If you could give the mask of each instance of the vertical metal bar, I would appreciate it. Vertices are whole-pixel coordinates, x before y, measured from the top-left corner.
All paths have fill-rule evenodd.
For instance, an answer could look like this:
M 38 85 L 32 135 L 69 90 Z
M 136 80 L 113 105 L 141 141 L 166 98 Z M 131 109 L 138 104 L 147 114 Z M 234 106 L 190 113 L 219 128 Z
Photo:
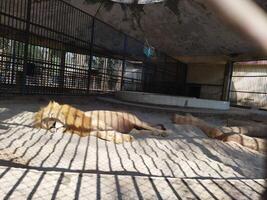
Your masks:
M 126 63 L 126 55 L 127 47 L 128 39 L 126 34 L 124 34 L 124 42 L 123 53 L 122 68 L 121 77 L 121 81 L 120 90 L 123 90 L 124 78 L 124 74 Z
M 183 95 L 188 95 L 186 94 L 187 92 L 187 79 L 188 69 L 188 65 L 187 64 L 178 62 L 181 66 L 182 64 L 183 70 L 183 74 L 184 78 L 183 83 Z
M 3 1 L 0 1 L 0 5 L 1 11 L 5 13 L 5 1 L 1 0 Z M 3 22 L 4 24 L 4 21 Z
M 19 6 L 20 2 L 19 4 L 20 1 L 16 3 L 16 9 L 14 8 L 15 11 L 13 12 L 17 14 L 14 15 L 19 18 L 20 18 L 19 13 L 20 13 L 19 10 Z M 19 29 L 19 24 L 20 24 L 18 19 L 14 20 L 16 21 L 16 28 Z
M 7 25 L 12 27 L 13 28 L 14 28 L 13 24 L 14 25 L 13 23 L 11 25 L 11 19 L 12 21 L 13 22 L 14 22 L 13 13 L 11 13 L 12 2 L 10 1 L 9 0 L 8 9 L 8 14 L 12 16 L 13 17 L 9 17 L 8 15 L 7 21 Z
M 69 27 L 70 35 L 74 37 L 75 37 L 75 30 L 73 24 L 74 24 L 75 16 L 75 12 L 70 6 L 69 9 L 70 7 L 69 13 L 70 11 L 71 15 L 69 22 Z
M 230 61 L 228 65 L 230 73 L 229 74 L 229 78 L 227 84 L 227 90 L 226 91 L 227 95 L 227 99 L 225 100 L 229 101 L 230 99 L 230 93 L 232 81 L 233 67 L 233 63 L 231 60 L 231 63 Z
M 47 18 L 44 18 L 42 14 L 43 14 L 44 6 L 43 2 L 42 1 L 40 2 L 35 4 L 35 8 L 32 10 L 36 12 L 35 13 L 34 16 L 32 20 L 34 20 L 34 18 L 36 18 L 36 22 L 38 25 L 45 26 L 45 22 Z M 37 31 L 38 29 L 38 35 L 45 36 L 46 36 L 45 34 L 46 32 L 44 28 L 43 27 L 41 28 L 37 28 L 37 26 L 35 26 Z M 50 1 L 49 2 L 50 4 Z
M 66 53 L 63 49 L 61 52 L 61 56 L 60 71 L 60 83 L 59 87 L 61 92 L 62 92 L 63 95 L 64 91 L 64 82 L 65 66 L 65 59 Z
M 95 22 L 95 18 L 92 18 L 92 27 L 91 31 L 90 46 L 90 58 L 89 62 L 88 77 L 87 90 L 88 94 L 90 90 L 91 72 L 93 57 L 93 53 L 94 37 Z
M 50 28 L 52 29 L 50 30 L 56 30 L 55 28 L 56 26 L 54 25 L 59 23 L 58 22 L 56 18 L 55 19 L 55 15 L 52 17 L 51 17 L 49 21 L 47 26 Z M 52 12 L 53 10 L 54 9 L 58 7 L 52 5 L 53 1 L 49 1 L 47 6 L 48 8 L 48 12 Z M 55 32 L 47 31 L 47 37 L 52 38 L 52 39 L 56 38 L 55 36 Z M 53 11 L 59 13 L 58 9 L 57 11 Z M 63 23 L 64 23 L 64 20 L 60 21 Z
M 0 54 L 0 78 L 1 76 L 0 81 L 0 93 L 2 93 L 3 86 L 2 85 L 3 79 L 2 81 L 4 66 L 4 51 L 1 51 Z M 3 45 L 4 43 L 4 37 L 0 37 L 1 41 L 0 41 Z
M 17 5 L 17 14 L 18 20 L 17 18 L 18 24 L 18 29 L 23 29 L 22 23 L 23 24 L 20 20 L 23 19 L 23 12 L 21 8 L 22 8 L 23 3 L 21 0 Z
M 175 93 L 176 94 L 180 94 L 181 95 L 178 90 L 182 89 L 181 88 L 181 82 L 179 80 L 179 69 L 180 67 L 178 62 L 175 64 L 177 65 L 176 68 L 176 72 L 175 77 L 174 84 L 178 86 L 175 87 L 174 85 Z
M 63 13 L 65 9 L 65 5 L 64 7 L 65 4 L 60 1 L 59 8 L 61 9 L 58 11 L 59 13 L 58 19 L 56 21 L 58 21 L 60 29 L 59 30 L 60 33 L 66 33 L 65 24 L 63 22 L 67 21 L 66 16 L 68 15 L 64 14 Z M 78 27 L 78 22 L 77 25 Z M 59 22 L 58 20 L 60 20 Z
M 30 26 L 31 12 L 31 8 L 32 0 L 28 0 L 27 5 L 27 10 L 26 25 L 25 34 L 26 38 L 25 38 L 24 55 L 23 71 L 22 86 L 22 94 L 26 94 L 26 73 L 27 67 L 26 69 L 28 62 L 28 58 L 29 42 L 29 32 Z
M 11 79 L 11 83 L 13 86 L 14 82 L 15 69 L 16 57 L 16 42 L 17 41 L 13 40 L 12 51 L 12 64 Z
M 21 13 L 20 11 L 21 15 L 21 19 L 23 19 L 24 20 L 26 15 L 25 11 L 26 11 L 25 7 L 23 7 L 27 4 L 26 3 L 25 4 L 26 0 L 23 0 L 23 2 L 21 2 L 21 8 L 20 6 L 21 10 L 20 9 Z M 23 20 L 21 23 L 21 30 L 23 30 L 25 26 L 26 25 L 24 21 Z
M 167 85 L 166 82 L 167 84 L 168 73 L 166 73 L 166 67 L 167 65 L 166 64 L 167 58 L 165 54 L 164 55 L 163 71 L 163 81 L 161 86 L 161 90 L 162 92 L 165 91 L 166 85 Z
M 233 69 L 233 62 L 229 61 L 228 61 L 225 66 L 224 79 L 222 93 L 221 100 L 229 101 L 230 94 L 231 84 Z
M 4 4 L 2 5 L 1 6 L 1 7 L 4 13 L 7 13 L 7 1 L 0 1 L 0 2 Z M 6 15 L 4 15 L 3 18 L 3 23 L 4 25 L 8 25 L 6 22 L 6 20 L 8 16 Z
M 227 95 L 226 94 L 226 89 L 227 85 L 226 87 L 227 84 L 226 84 L 228 72 L 229 71 L 228 67 L 228 63 L 226 63 L 224 67 L 224 75 L 223 82 L 222 91 L 221 98 L 219 99 L 223 100 L 221 101 L 226 100 L 226 96 L 229 96 Z
M 151 70 L 151 76 L 148 87 L 149 88 L 148 92 L 153 92 L 154 91 L 153 86 L 155 85 L 154 81 L 155 77 L 155 66 L 153 65 L 151 66 L 149 66 Z
M 145 92 L 147 88 L 147 78 L 146 80 L 147 72 L 147 68 L 143 62 L 142 69 L 142 74 L 141 79 L 142 91 Z
M 105 91 L 106 79 L 107 64 L 107 58 L 104 58 L 103 67 L 103 72 L 102 70 L 103 75 L 102 73 L 103 76 L 101 90 L 101 92 Z
M 158 86 L 159 88 L 157 80 L 158 76 L 159 78 L 158 72 L 159 74 L 158 67 L 155 63 L 154 67 L 154 71 L 153 84 L 156 86 L 151 88 L 153 88 L 153 92 L 158 92 Z

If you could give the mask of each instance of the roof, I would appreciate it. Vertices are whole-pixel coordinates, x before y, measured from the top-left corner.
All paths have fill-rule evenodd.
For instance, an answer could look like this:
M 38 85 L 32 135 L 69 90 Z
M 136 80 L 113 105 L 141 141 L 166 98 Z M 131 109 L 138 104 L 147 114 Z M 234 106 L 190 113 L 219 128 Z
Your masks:
M 199 0 L 168 0 L 162 3 L 149 4 L 145 5 L 127 5 L 104 0 L 101 6 L 100 2 L 103 0 L 68 0 L 68 2 L 92 15 L 95 15 L 100 19 L 110 24 L 116 28 L 125 32 L 141 40 L 146 40 L 155 47 L 160 49 L 170 55 L 180 58 L 195 56 L 216 56 L 243 55 L 244 58 L 258 57 L 262 56 L 258 48 L 253 43 L 243 36 L 235 32 L 229 27 L 222 23 L 215 13 Z M 261 0 L 256 1 L 262 8 L 267 9 L 267 2 Z

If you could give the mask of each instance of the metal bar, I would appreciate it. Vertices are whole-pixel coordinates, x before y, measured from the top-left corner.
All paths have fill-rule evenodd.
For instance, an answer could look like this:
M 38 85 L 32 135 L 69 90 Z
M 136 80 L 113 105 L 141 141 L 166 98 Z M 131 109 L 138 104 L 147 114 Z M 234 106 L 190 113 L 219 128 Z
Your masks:
M 65 59 L 66 53 L 65 51 L 61 51 L 61 56 L 60 71 L 60 85 L 59 87 L 62 93 L 64 93 L 64 83 L 65 67 Z
M 248 77 L 248 78 L 255 77 L 255 78 L 262 77 L 267 77 L 267 75 L 255 75 L 243 76 L 239 76 L 235 75 L 231 77 L 245 77 L 243 78 Z
M 32 0 L 28 0 L 27 5 L 27 14 L 26 21 L 25 38 L 24 55 L 23 73 L 22 82 L 22 94 L 26 94 L 26 73 L 28 61 L 29 42 L 29 32 L 30 26 L 31 14 L 31 10 Z
M 92 65 L 93 57 L 93 52 L 94 40 L 94 36 L 95 30 L 94 32 L 95 26 L 95 18 L 92 18 L 92 23 L 91 27 L 92 27 L 91 31 L 90 46 L 90 58 L 89 62 L 88 77 L 87 90 L 88 94 L 90 92 L 90 88 L 91 74 Z
M 181 95 L 186 95 L 186 88 L 187 84 L 191 84 L 192 83 L 187 83 L 187 64 L 183 63 L 178 61 L 177 64 L 177 68 L 176 79 L 182 79 L 181 84 L 182 88 L 180 89 L 182 90 L 180 94 Z M 180 78 L 178 73 L 179 71 L 179 68 L 181 69 L 180 71 L 182 74 L 181 73 Z
M 187 85 L 201 85 L 205 86 L 218 87 L 223 87 L 223 85 L 216 84 L 212 84 L 200 83 L 196 83 L 188 82 Z
M 123 90 L 124 80 L 124 75 L 126 64 L 126 60 L 127 48 L 128 38 L 126 34 L 124 36 L 124 40 L 123 53 L 122 68 L 121 77 L 121 81 L 120 90 Z
M 229 94 L 230 86 L 232 78 L 231 78 L 233 71 L 233 63 L 230 61 L 228 61 L 225 66 L 224 76 L 222 92 L 221 99 L 222 100 L 228 101 L 229 99 Z
M 228 67 L 227 63 L 224 67 L 224 75 L 223 84 L 221 98 L 220 98 L 222 101 L 226 99 L 225 97 L 227 96 L 225 95 L 226 93 L 226 84 L 227 86 L 226 81 L 228 81 L 227 77 L 228 75 Z
M 237 93 L 247 93 L 256 94 L 260 94 L 267 95 L 267 93 L 265 92 L 260 92 L 246 91 L 242 91 L 234 90 L 230 90 L 230 92 Z
M 224 100 L 229 101 L 230 99 L 230 92 L 232 84 L 233 69 L 234 65 L 233 67 L 234 63 L 231 61 L 229 61 L 228 64 L 229 71 L 228 76 L 226 89 L 225 93 L 226 95 L 226 99 Z
M 147 74 L 147 69 L 146 66 L 145 68 L 143 64 L 142 69 L 142 74 L 141 78 L 142 88 L 143 91 L 146 91 L 147 85 L 147 78 L 146 80 L 147 76 L 146 78 Z
M 187 91 L 187 79 L 188 69 L 188 65 L 184 63 L 183 62 L 184 70 L 184 79 L 183 88 L 184 92 L 183 90 L 183 95 L 188 95 L 185 93 L 187 93 L 186 89 Z

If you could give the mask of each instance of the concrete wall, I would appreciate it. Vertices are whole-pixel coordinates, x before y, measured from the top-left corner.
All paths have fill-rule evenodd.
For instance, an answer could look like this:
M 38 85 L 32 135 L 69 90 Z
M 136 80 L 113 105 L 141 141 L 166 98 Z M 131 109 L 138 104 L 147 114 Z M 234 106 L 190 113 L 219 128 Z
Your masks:
M 116 98 L 126 101 L 140 103 L 152 104 L 156 105 L 173 106 L 185 107 L 196 108 L 215 109 L 220 110 L 228 110 L 229 108 L 229 102 L 223 101 L 207 100 L 194 98 L 187 97 L 173 96 L 158 94 L 139 92 L 121 91 L 119 91 L 115 93 Z
M 190 87 L 195 86 L 200 86 L 200 98 L 220 100 L 222 95 L 222 90 L 224 78 L 225 64 L 211 64 L 208 63 L 204 64 L 190 64 L 188 65 L 187 78 L 187 89 L 190 90 Z

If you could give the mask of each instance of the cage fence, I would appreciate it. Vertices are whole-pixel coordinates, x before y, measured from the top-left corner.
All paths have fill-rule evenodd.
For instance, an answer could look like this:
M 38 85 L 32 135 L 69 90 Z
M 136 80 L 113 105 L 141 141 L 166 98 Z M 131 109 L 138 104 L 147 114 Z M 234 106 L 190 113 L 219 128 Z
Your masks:
M 39 1 L 31 0 L 1 0 L 0 5 L 0 81 L 1 86 L 0 93 L 39 94 L 63 94 L 84 95 L 96 92 L 111 92 L 121 90 L 126 90 L 173 94 L 183 94 L 185 86 L 186 65 L 158 50 L 153 50 L 153 55 L 147 56 L 145 52 L 147 45 L 143 42 L 137 40 L 84 12 L 61 0 L 43 0 Z
M 231 85 L 229 94 L 231 102 L 231 104 L 235 106 L 250 107 L 260 108 L 265 110 L 267 109 L 267 105 L 266 101 L 267 97 L 267 86 L 266 82 L 267 76 L 267 66 L 265 61 L 252 61 L 248 62 L 235 62 L 233 65 L 233 70 L 231 80 Z

